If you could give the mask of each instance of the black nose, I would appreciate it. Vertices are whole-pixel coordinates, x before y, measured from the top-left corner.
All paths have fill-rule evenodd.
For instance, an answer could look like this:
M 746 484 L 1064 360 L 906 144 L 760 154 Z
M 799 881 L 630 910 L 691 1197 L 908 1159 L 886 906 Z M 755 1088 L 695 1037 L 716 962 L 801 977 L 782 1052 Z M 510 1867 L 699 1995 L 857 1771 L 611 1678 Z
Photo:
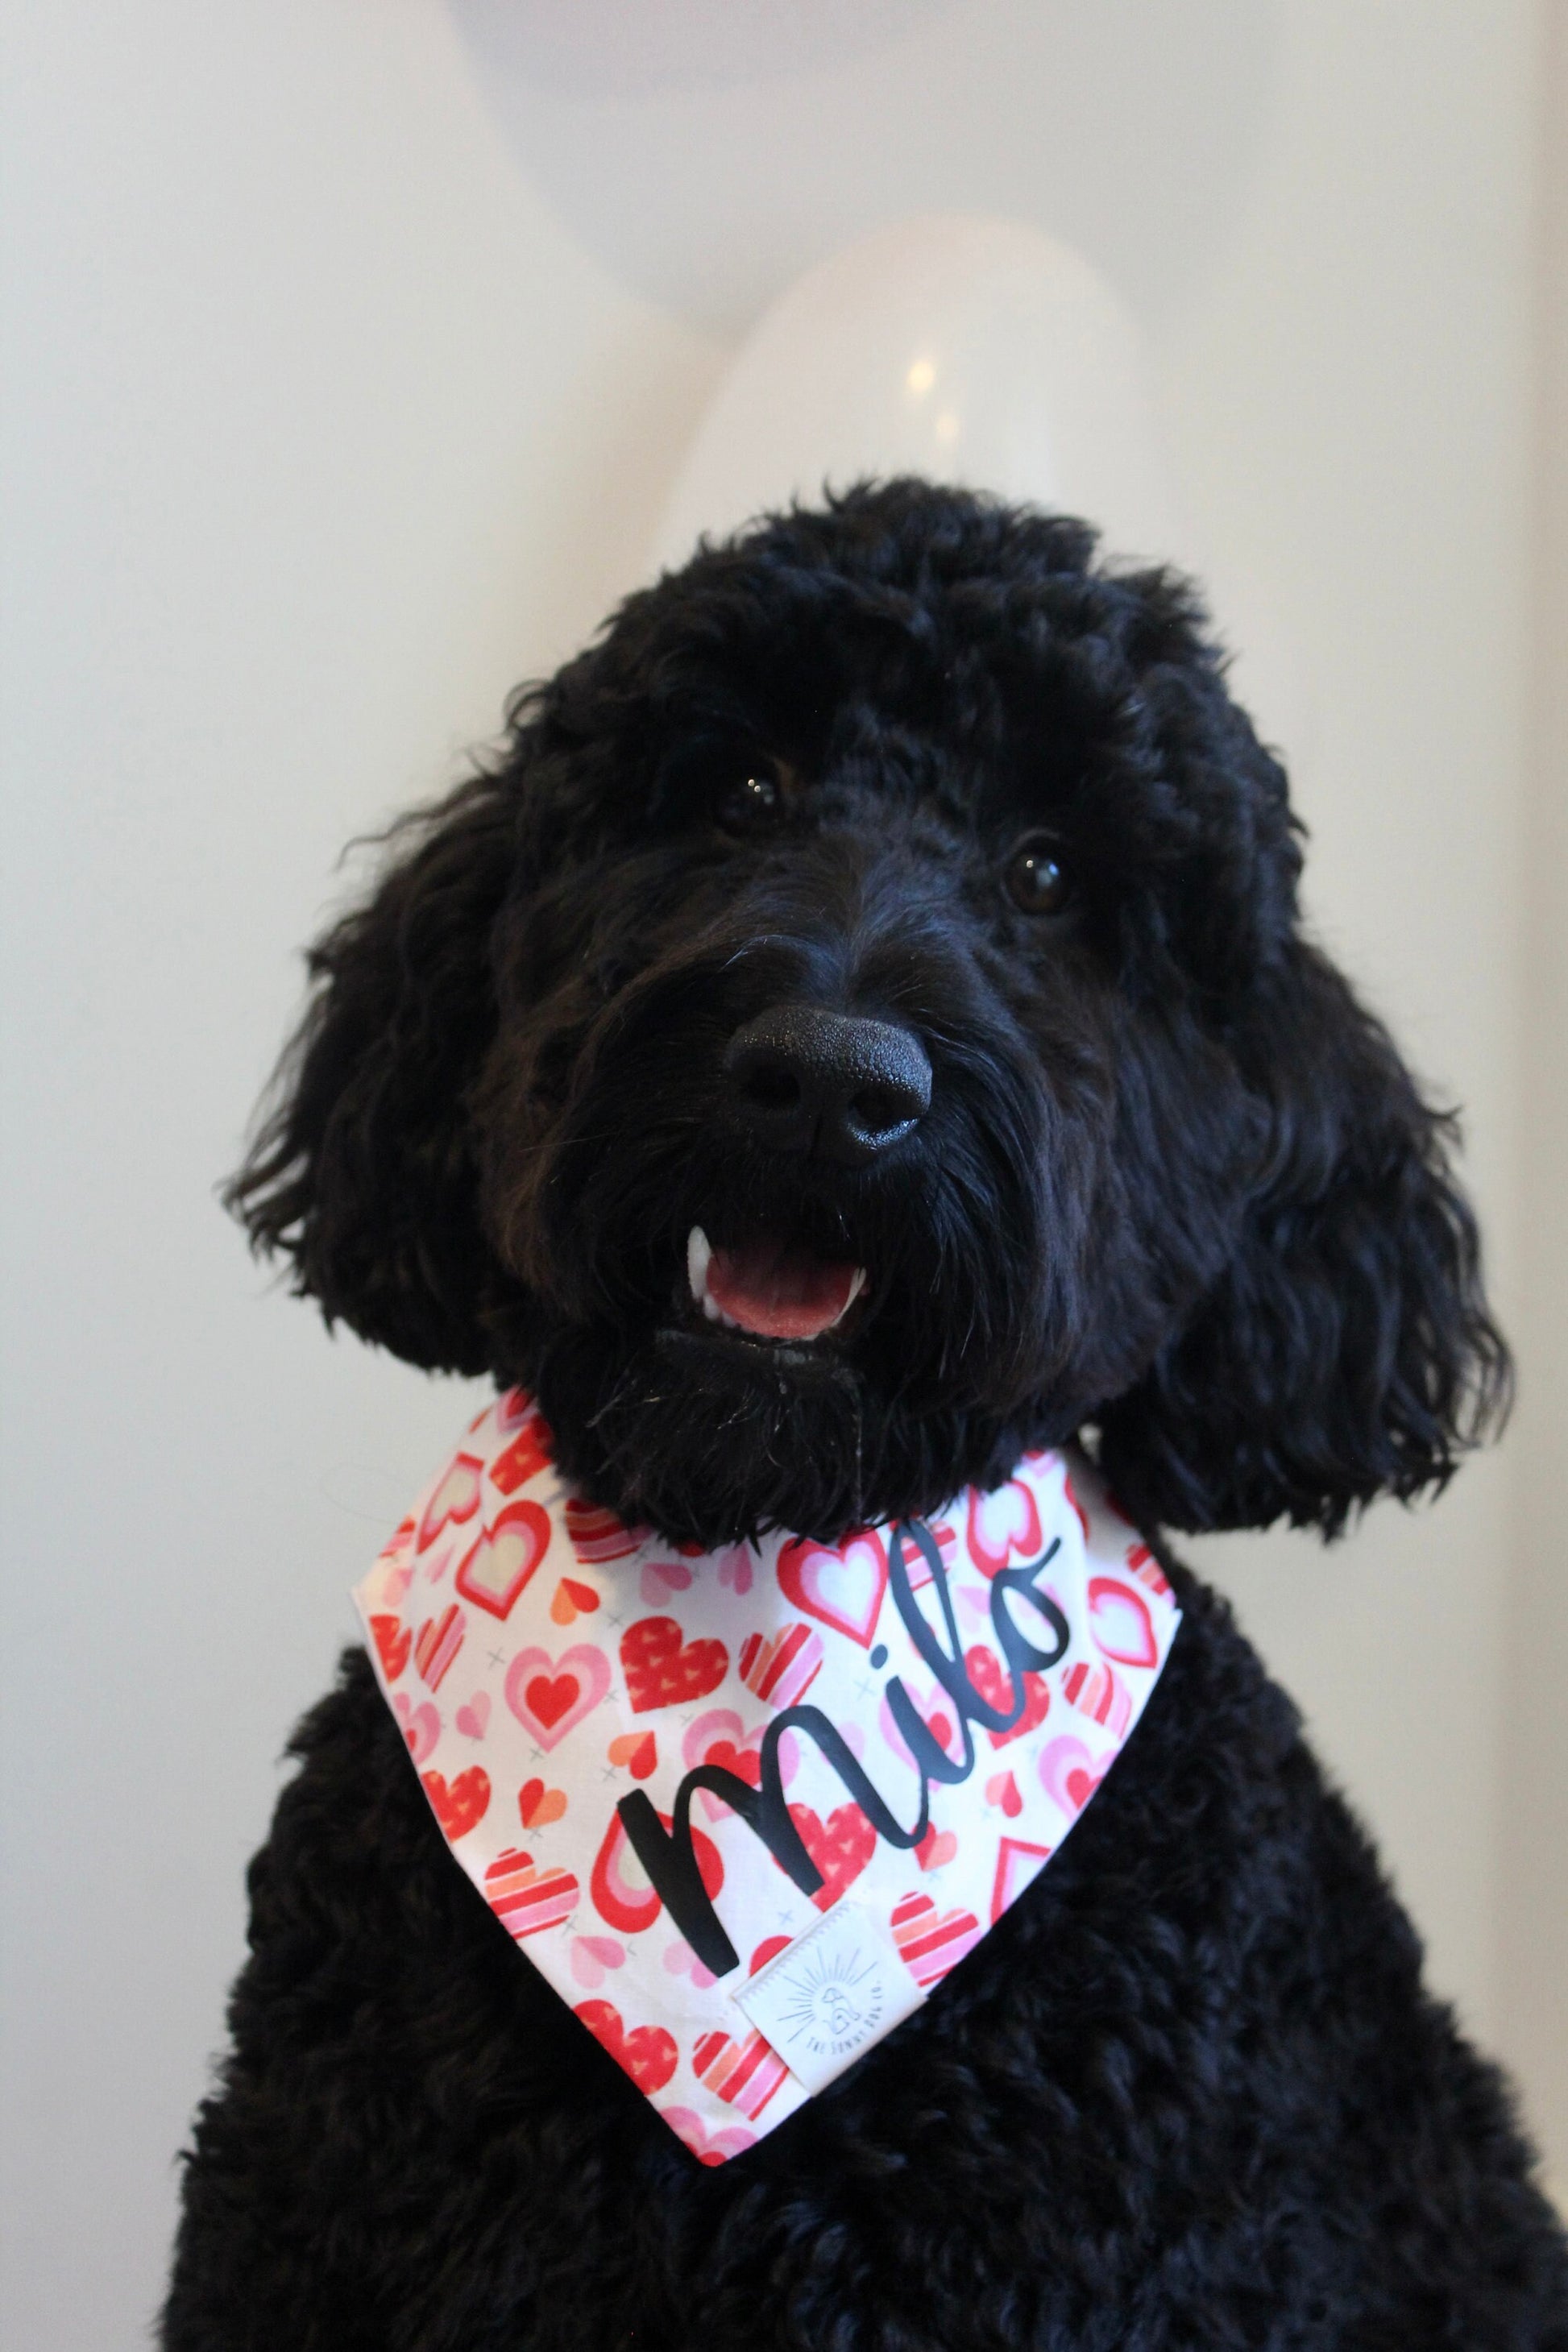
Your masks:
M 780 1006 L 765 1011 L 736 1031 L 725 1053 L 724 1066 L 739 1113 L 756 1136 L 781 1151 L 816 1154 L 848 1165 L 863 1164 L 906 1136 L 931 1107 L 931 1068 L 921 1042 L 910 1031 L 890 1024 L 803 1006 Z

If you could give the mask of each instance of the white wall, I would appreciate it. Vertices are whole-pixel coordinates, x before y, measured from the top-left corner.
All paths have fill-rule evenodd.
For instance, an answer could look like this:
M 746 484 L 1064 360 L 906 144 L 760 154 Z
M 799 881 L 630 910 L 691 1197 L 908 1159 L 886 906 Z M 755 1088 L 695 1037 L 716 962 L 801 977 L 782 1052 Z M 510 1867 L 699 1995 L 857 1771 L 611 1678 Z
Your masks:
M 812 1 L 512 4 L 521 49 L 498 33 L 504 0 L 58 0 L 9 7 L 6 646 L 0 672 L 8 814 L 5 1465 L 8 2173 L 4 2340 L 92 2351 L 134 2340 L 156 2301 L 174 2203 L 173 2157 L 220 2037 L 223 1992 L 243 1948 L 242 1866 L 267 1822 L 280 1742 L 350 1630 L 343 1594 L 463 1412 L 460 1397 L 342 1340 L 268 1288 L 212 1202 L 297 994 L 296 950 L 340 890 L 341 844 L 451 777 L 514 681 L 566 654 L 636 573 L 665 488 L 732 335 L 795 268 L 879 218 L 933 203 L 1007 209 L 1080 243 L 1141 316 L 1190 544 L 1244 650 L 1240 676 L 1299 768 L 1316 920 L 1440 1087 L 1463 1100 L 1505 1298 L 1529 1295 L 1514 1266 L 1524 807 L 1533 9 L 1505 0 L 935 0 L 847 14 Z M 1433 1976 L 1483 2033 L 1504 2032 L 1542 2120 L 1565 2135 L 1568 2090 L 1526 2026 L 1515 1979 L 1563 1981 L 1507 1843 L 1504 1734 L 1522 1687 L 1504 1659 L 1511 1496 L 1506 1447 L 1429 1514 L 1379 1513 L 1333 1558 L 1289 1538 L 1206 1549 L 1384 1847 L 1430 1944 Z
M 1531 707 L 1531 776 L 1521 902 L 1524 961 L 1521 1134 L 1521 1274 L 1516 1316 L 1522 1392 L 1514 1441 L 1513 1589 L 1503 1718 L 1506 1769 L 1499 1943 L 1500 2045 L 1531 2084 L 1560 2195 L 1568 2206 L 1568 1580 L 1563 1564 L 1568 1486 L 1568 1223 L 1564 1213 L 1568 1147 L 1568 0 L 1548 0 L 1542 23 L 1536 299 L 1535 504 L 1530 574 L 1533 670 Z

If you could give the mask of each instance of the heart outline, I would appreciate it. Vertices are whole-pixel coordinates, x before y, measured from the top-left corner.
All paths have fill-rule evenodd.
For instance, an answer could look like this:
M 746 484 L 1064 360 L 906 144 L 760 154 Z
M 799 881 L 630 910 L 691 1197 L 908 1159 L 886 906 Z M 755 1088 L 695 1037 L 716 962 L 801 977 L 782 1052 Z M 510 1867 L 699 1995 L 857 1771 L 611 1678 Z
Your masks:
M 479 1535 L 457 1571 L 455 1588 L 475 1604 L 503 1622 L 546 1555 L 552 1533 L 548 1514 L 536 1503 L 524 1499 L 510 1504 Z M 516 1547 L 517 1560 L 504 1584 L 494 1571 L 505 1567 L 507 1552 Z M 485 1581 L 486 1569 L 492 1569 L 491 1580 Z
M 876 1529 L 852 1531 L 838 1546 L 830 1547 L 805 1538 L 794 1538 L 780 1549 L 775 1570 L 780 1589 L 795 1607 L 869 1650 L 888 1585 L 889 1569 L 886 1545 Z M 859 1563 L 858 1571 L 864 1587 L 858 1613 L 845 1604 L 845 1597 L 824 1590 L 824 1580 L 854 1575 Z

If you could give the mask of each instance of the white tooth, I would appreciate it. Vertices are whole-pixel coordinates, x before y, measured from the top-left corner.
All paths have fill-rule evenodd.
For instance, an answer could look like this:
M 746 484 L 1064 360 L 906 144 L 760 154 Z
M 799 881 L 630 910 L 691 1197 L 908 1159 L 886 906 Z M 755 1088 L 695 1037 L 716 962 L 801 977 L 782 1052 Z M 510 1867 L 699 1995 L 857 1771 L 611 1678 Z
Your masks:
M 844 1305 L 825 1329 L 832 1329 L 843 1318 L 856 1299 L 866 1287 L 868 1275 L 863 1267 L 857 1266 Z
M 706 1235 L 700 1226 L 694 1225 L 689 1236 L 687 1260 L 689 1287 L 694 1300 L 702 1305 L 707 1313 L 713 1316 L 717 1311 L 708 1297 L 707 1275 L 712 1251 Z

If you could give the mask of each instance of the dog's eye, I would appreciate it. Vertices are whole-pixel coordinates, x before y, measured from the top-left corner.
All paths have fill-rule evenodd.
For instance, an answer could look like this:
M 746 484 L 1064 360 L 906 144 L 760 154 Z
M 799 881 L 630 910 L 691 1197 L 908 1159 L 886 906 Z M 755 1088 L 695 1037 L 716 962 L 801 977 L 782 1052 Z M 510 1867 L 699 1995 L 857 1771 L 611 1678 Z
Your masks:
M 1073 879 L 1058 841 L 1048 834 L 1027 835 L 1012 848 L 1005 871 L 1005 883 L 1010 898 L 1019 909 L 1028 915 L 1056 915 L 1066 908 L 1073 897 Z
M 778 778 L 766 767 L 760 765 L 739 776 L 726 781 L 716 793 L 713 804 L 714 820 L 728 833 L 752 834 L 772 824 L 784 811 L 784 798 Z

